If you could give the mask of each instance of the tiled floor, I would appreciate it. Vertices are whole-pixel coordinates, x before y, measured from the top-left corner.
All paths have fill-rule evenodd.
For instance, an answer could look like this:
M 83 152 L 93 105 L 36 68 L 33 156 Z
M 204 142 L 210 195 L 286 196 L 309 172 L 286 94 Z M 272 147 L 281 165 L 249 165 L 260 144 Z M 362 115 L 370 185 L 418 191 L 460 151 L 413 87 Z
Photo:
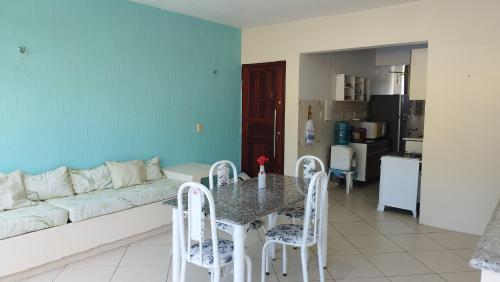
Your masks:
M 341 187 L 337 186 L 330 189 L 328 257 L 328 268 L 325 273 L 328 281 L 345 282 L 471 282 L 481 281 L 479 272 L 468 267 L 468 260 L 478 240 L 477 236 L 458 233 L 421 225 L 407 212 L 391 210 L 381 213 L 377 212 L 378 188 L 375 184 L 357 188 L 348 196 Z M 63 267 L 26 280 L 33 281 L 79 282 L 120 281 L 143 282 L 171 281 L 169 274 L 171 255 L 171 233 L 164 233 Z M 279 252 L 266 281 L 302 281 L 299 250 L 288 249 L 288 276 L 281 275 L 281 262 Z M 260 281 L 260 261 L 263 233 L 251 232 L 247 239 L 247 250 L 253 261 L 253 273 L 254 281 Z M 208 271 L 192 266 L 188 266 L 187 281 L 209 281 Z M 311 250 L 309 268 L 310 281 L 320 280 L 315 257 L 315 250 Z

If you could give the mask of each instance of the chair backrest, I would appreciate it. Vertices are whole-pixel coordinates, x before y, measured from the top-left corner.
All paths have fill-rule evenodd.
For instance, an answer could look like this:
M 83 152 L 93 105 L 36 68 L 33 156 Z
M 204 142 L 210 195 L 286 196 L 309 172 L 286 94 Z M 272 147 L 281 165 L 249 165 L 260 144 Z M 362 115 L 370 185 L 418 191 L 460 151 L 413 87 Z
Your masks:
M 354 151 L 351 147 L 343 145 L 334 145 L 336 146 L 332 146 L 331 151 L 332 149 L 331 155 L 332 159 L 331 160 L 331 168 L 335 169 L 344 170 L 350 170 L 352 166 L 352 160 L 354 156 Z
M 233 176 L 232 182 L 237 184 L 238 180 L 237 169 L 233 162 L 226 160 L 222 160 L 217 162 L 212 165 L 209 171 L 209 188 L 212 189 L 215 187 L 213 177 L 215 169 L 217 173 L 217 187 L 218 187 L 231 183 L 230 167 L 232 170 L 232 178 Z
M 206 209 L 208 208 L 210 220 L 210 228 L 213 250 L 213 266 L 215 270 L 219 269 L 220 264 L 218 248 L 218 244 L 217 229 L 215 225 L 216 220 L 215 213 L 215 206 L 213 196 L 209 189 L 200 183 L 189 182 L 181 185 L 178 191 L 177 197 L 178 201 L 178 207 L 179 211 L 183 211 L 184 209 L 184 193 L 187 189 L 187 218 L 188 222 L 187 227 L 187 241 L 186 243 L 184 220 L 184 214 L 183 212 L 179 212 L 179 230 L 181 254 L 185 260 L 190 261 L 191 246 L 197 242 L 200 249 L 199 256 L 203 267 L 203 252 L 201 251 L 205 237 L 205 215 L 207 214 Z
M 321 171 L 326 172 L 325 167 L 322 161 L 317 157 L 310 155 L 305 155 L 298 159 L 295 169 L 295 177 L 300 177 L 299 173 L 301 164 L 303 167 L 303 178 L 307 179 L 308 178 L 312 178 L 314 174 L 318 171 L 317 168 L 316 163 L 318 163 L 321 169 Z
M 327 206 L 326 199 L 327 188 L 329 179 L 327 174 L 323 171 L 321 171 L 314 174 L 309 184 L 307 198 L 305 206 L 305 213 L 303 223 L 303 239 L 302 246 L 306 246 L 308 237 L 311 237 L 309 234 L 313 234 L 312 242 L 316 243 L 321 235 L 322 234 L 321 230 L 322 226 L 325 226 L 322 221 L 324 210 Z

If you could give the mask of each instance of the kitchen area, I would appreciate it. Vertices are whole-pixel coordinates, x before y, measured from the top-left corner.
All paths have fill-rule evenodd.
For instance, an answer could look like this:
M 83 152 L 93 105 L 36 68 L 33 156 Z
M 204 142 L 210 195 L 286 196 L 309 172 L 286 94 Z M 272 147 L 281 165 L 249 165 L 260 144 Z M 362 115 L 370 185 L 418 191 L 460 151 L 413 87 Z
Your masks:
M 418 209 L 423 151 L 427 70 L 427 44 L 418 44 L 336 52 L 321 54 L 305 54 L 301 56 L 300 87 L 300 112 L 305 114 L 299 117 L 299 155 L 311 154 L 321 157 L 326 164 L 330 164 L 330 172 L 343 182 L 348 170 L 354 182 L 354 190 L 361 189 L 368 184 L 379 183 L 379 201 L 378 210 L 383 212 L 386 207 L 397 208 L 409 211 L 417 217 Z M 345 167 L 340 170 L 336 166 L 335 146 L 345 147 L 352 151 L 352 164 L 349 170 Z M 310 122 L 314 124 L 314 140 L 305 140 L 303 132 L 307 132 Z

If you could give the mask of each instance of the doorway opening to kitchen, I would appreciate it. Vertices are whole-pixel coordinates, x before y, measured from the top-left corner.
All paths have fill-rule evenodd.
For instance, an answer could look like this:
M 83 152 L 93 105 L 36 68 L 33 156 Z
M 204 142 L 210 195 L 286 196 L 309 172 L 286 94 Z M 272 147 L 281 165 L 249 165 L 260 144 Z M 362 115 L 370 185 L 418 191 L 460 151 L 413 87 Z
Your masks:
M 412 44 L 304 54 L 300 54 L 299 100 L 299 155 L 314 155 L 320 157 L 335 177 L 335 182 L 340 182 L 343 190 L 346 169 L 353 172 L 354 193 L 364 193 L 378 205 L 379 210 L 389 207 L 406 209 L 416 214 L 419 200 L 420 175 L 424 132 L 426 84 L 427 78 L 427 43 Z M 338 150 L 333 150 L 333 146 L 344 146 L 354 153 L 349 168 L 337 169 L 335 162 L 340 157 L 335 155 Z M 310 137 L 309 123 L 313 122 L 314 138 Z

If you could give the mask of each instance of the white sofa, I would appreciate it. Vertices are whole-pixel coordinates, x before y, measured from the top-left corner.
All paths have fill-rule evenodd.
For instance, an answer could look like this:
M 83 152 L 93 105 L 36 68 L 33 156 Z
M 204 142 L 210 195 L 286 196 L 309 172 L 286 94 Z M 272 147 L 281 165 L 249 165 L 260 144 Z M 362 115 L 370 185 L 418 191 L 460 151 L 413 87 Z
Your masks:
M 182 182 L 171 179 L 162 178 L 139 185 L 117 189 L 107 189 L 65 197 L 36 202 L 37 205 L 5 211 L 0 211 L 0 253 L 7 254 L 0 259 L 0 280 L 15 276 L 22 272 L 82 253 L 137 235 L 159 228 L 171 223 L 171 209 L 162 205 L 160 201 L 177 196 L 178 189 Z

